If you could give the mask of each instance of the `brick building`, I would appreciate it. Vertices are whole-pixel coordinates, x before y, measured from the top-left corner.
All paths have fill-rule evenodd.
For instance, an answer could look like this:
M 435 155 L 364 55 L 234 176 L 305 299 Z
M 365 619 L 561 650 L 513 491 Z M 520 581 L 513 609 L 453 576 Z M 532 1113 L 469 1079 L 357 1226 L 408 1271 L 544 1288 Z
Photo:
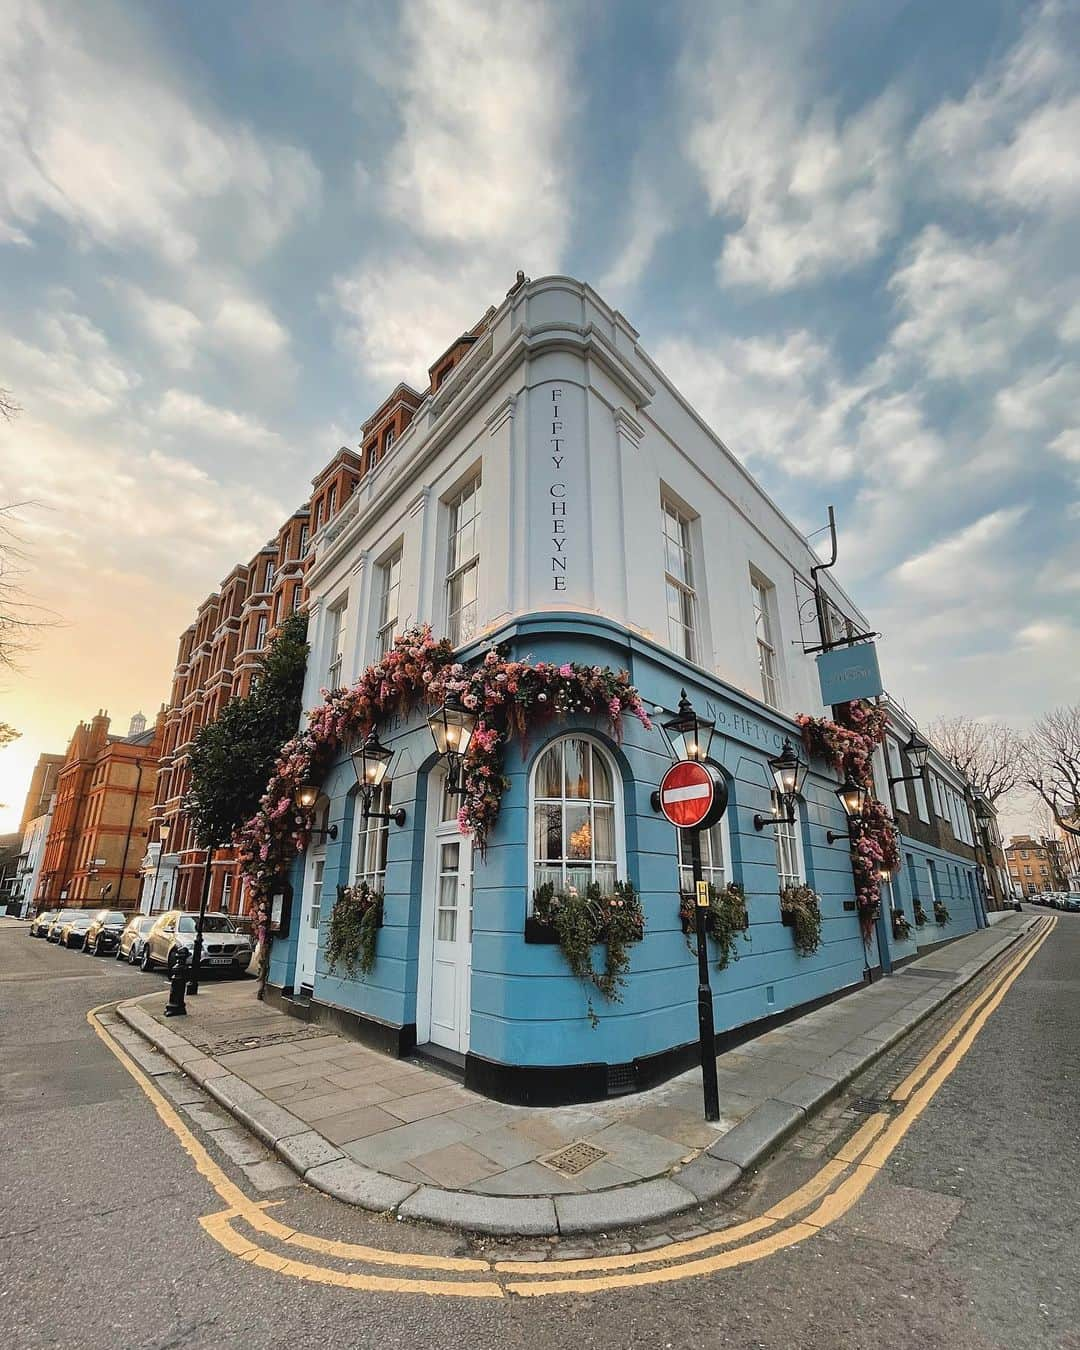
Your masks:
M 1067 889 L 1067 879 L 1063 870 L 1059 841 L 1022 835 L 1012 837 L 1006 850 L 1010 876 L 1018 893 L 1027 896 L 1039 894 L 1045 891 L 1059 891 Z
M 73 734 L 55 784 L 55 800 L 34 900 L 38 910 L 65 904 L 72 907 L 94 907 L 101 903 L 103 888 L 107 887 L 110 906 L 135 909 L 139 891 L 139 861 L 144 849 L 164 724 L 164 709 L 149 730 L 141 713 L 132 718 L 128 736 L 111 735 L 109 714 L 100 710 L 88 723 L 80 723 Z

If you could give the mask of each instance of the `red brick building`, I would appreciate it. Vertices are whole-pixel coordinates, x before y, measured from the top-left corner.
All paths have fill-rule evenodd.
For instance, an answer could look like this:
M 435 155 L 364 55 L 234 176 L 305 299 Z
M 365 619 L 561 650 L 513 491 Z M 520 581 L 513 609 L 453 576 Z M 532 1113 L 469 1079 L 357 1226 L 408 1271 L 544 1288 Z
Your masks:
M 140 861 L 145 845 L 165 718 L 163 708 L 153 728 L 147 729 L 140 713 L 133 718 L 128 736 L 111 735 L 109 714 L 101 711 L 88 723 L 80 723 L 73 734 L 55 784 L 56 799 L 34 903 L 37 910 L 65 905 L 81 908 L 101 906 L 104 887 L 108 906 L 134 910 L 138 902 Z

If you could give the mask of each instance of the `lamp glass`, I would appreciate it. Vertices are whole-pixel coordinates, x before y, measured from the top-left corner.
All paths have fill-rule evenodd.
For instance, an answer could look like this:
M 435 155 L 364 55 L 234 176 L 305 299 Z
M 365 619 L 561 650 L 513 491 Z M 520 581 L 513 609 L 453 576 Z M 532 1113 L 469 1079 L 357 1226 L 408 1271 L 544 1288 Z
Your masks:
M 305 784 L 297 789 L 294 798 L 297 805 L 306 809 L 313 807 L 318 799 L 319 794 L 319 790 L 317 786 L 309 784 Z
M 853 819 L 861 817 L 866 805 L 868 794 L 867 790 L 849 777 L 842 786 L 836 790 L 836 794 L 848 818 Z
M 768 764 L 780 795 L 789 798 L 799 795 L 809 766 L 800 757 L 789 740 L 785 739 L 780 755 L 769 759 Z
M 926 767 L 930 751 L 930 746 L 925 740 L 918 736 L 917 732 L 913 731 L 909 740 L 904 748 L 917 773 L 922 773 Z
M 699 716 L 694 710 L 684 689 L 681 694 L 677 715 L 662 724 L 662 728 L 675 759 L 703 762 L 708 759 L 715 728 L 714 721 Z
M 358 783 L 361 789 L 370 794 L 381 785 L 385 777 L 394 752 L 380 743 L 374 727 L 358 750 L 353 752 L 351 756 Z
M 161 823 L 159 826 L 159 838 L 163 844 L 167 842 L 171 831 L 171 826 L 167 823 Z
M 475 713 L 464 707 L 458 699 L 451 696 L 427 720 L 438 753 L 442 756 L 449 755 L 464 756 L 468 749 L 477 719 Z

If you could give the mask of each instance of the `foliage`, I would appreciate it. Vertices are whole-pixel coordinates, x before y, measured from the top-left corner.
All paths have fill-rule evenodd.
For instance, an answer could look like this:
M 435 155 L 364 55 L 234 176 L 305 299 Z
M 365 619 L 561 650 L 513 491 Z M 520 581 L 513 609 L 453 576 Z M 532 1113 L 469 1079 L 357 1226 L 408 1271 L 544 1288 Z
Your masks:
M 266 779 L 258 808 L 236 835 L 242 865 L 254 896 L 268 894 L 275 878 L 286 870 L 292 857 L 307 846 L 313 813 L 295 807 L 294 792 L 303 782 L 319 782 L 340 750 L 363 736 L 380 719 L 396 713 L 402 716 L 421 703 L 433 708 L 452 695 L 479 716 L 463 766 L 463 796 L 457 819 L 461 833 L 473 835 L 482 856 L 508 784 L 502 772 L 502 748 L 513 733 L 524 739 L 534 719 L 576 713 L 605 716 L 617 737 L 626 712 L 652 726 L 640 697 L 625 672 L 599 666 L 509 661 L 492 649 L 477 666 L 469 668 L 454 660 L 454 651 L 446 640 L 436 641 L 427 625 L 400 634 L 381 663 L 369 667 L 351 688 L 322 692 L 325 702 L 309 714 L 307 727 L 284 746 Z
M 914 898 L 913 910 L 916 927 L 922 927 L 927 921 L 927 916 L 920 899 Z
M 738 960 L 737 940 L 740 933 L 745 941 L 749 941 L 747 904 L 743 888 L 736 883 L 730 883 L 718 891 L 710 882 L 708 889 L 709 904 L 706 920 L 706 931 L 718 946 L 717 969 L 724 970 L 732 960 Z M 679 915 L 684 933 L 689 936 L 696 932 L 696 905 L 694 893 L 685 892 L 681 894 Z
M 852 822 L 851 857 L 857 907 L 864 943 L 869 943 L 880 908 L 881 873 L 893 874 L 900 865 L 898 835 L 889 811 L 874 795 L 872 758 L 875 746 L 883 742 L 887 720 L 885 710 L 860 699 L 838 706 L 838 721 L 801 715 L 797 718 L 808 753 L 824 758 L 841 777 L 850 777 L 868 792 L 867 801 L 858 823 Z
M 0 506 L 0 668 L 17 670 L 23 656 L 33 647 L 37 637 L 37 630 L 56 625 L 58 616 L 29 600 L 21 579 L 29 569 L 31 555 L 22 531 L 21 510 L 39 504 L 32 501 L 21 501 Z M 19 410 L 14 404 L 8 412 L 4 406 L 4 390 L 0 389 L 0 416 L 10 417 Z
M 821 945 L 821 918 L 819 898 L 810 887 L 802 884 L 784 887 L 780 893 L 781 911 L 792 931 L 795 945 L 804 957 L 813 955 Z
M 225 845 L 257 809 L 268 779 L 285 742 L 294 734 L 301 716 L 303 683 L 308 649 L 304 614 L 290 615 L 262 658 L 248 698 L 233 698 L 225 705 L 218 718 L 202 727 L 195 737 L 190 757 L 191 786 L 182 806 L 194 827 L 197 843 L 202 848 Z
M 378 930 L 382 924 L 384 901 L 383 893 L 372 889 L 364 880 L 351 887 L 339 887 L 329 922 L 326 949 L 327 964 L 332 972 L 340 964 L 349 978 L 366 977 L 374 966 Z
M 1080 836 L 1080 703 L 1057 709 L 1038 718 L 1026 740 L 1023 757 L 1023 780 L 1047 806 L 1060 829 L 1069 835 Z
M 20 737 L 21 733 L 9 724 L 5 722 L 0 722 L 0 749 L 4 748 Z
M 591 983 L 607 1001 L 621 1001 L 621 991 L 630 965 L 628 945 L 642 940 L 644 933 L 644 912 L 631 883 L 617 881 L 612 895 L 603 895 L 597 882 L 590 884 L 584 892 L 557 892 L 550 881 L 537 888 L 533 896 L 533 916 L 554 928 L 561 951 L 575 977 Z M 597 942 L 605 945 L 604 969 L 598 972 L 593 966 L 592 948 Z M 595 1026 L 599 1022 L 589 1000 L 588 1019 Z
M 939 900 L 935 900 L 933 906 L 934 916 L 935 920 L 938 924 L 943 926 L 949 923 L 950 917 L 949 911 L 945 904 Z
M 909 938 L 911 933 L 911 925 L 903 910 L 894 908 L 891 912 L 892 928 L 894 938 L 901 941 Z

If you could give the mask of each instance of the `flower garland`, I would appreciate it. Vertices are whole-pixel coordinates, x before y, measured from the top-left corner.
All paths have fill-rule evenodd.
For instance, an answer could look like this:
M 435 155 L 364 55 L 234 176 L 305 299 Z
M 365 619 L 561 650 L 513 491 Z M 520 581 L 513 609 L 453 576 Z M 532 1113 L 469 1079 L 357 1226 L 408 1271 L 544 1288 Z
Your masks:
M 874 795 L 872 758 L 875 747 L 884 741 L 888 715 L 883 708 L 860 699 L 839 706 L 837 721 L 801 715 L 797 718 L 808 752 L 823 757 L 842 778 L 849 777 L 869 794 L 857 828 L 853 832 L 851 855 L 859 920 L 864 942 L 869 942 L 880 907 L 882 873 L 893 874 L 900 866 L 900 856 L 897 831 L 889 811 Z
M 308 846 L 314 812 L 296 806 L 294 793 L 304 783 L 320 782 L 343 748 L 361 739 L 376 722 L 392 714 L 406 715 L 420 703 L 433 708 L 453 696 L 479 717 L 463 765 L 463 796 L 457 819 L 460 831 L 473 836 L 482 855 L 509 782 L 502 773 L 503 747 L 512 734 L 524 742 L 530 724 L 539 716 L 605 715 L 616 738 L 621 738 L 622 716 L 630 714 L 651 730 L 646 708 L 626 672 L 592 664 L 510 661 L 492 649 L 477 666 L 468 667 L 456 661 L 449 641 L 435 639 L 429 626 L 423 624 L 399 635 L 382 661 L 369 667 L 350 689 L 321 690 L 325 702 L 308 714 L 308 726 L 283 748 L 257 813 L 234 837 L 241 865 L 256 904 L 287 870 L 294 856 Z

